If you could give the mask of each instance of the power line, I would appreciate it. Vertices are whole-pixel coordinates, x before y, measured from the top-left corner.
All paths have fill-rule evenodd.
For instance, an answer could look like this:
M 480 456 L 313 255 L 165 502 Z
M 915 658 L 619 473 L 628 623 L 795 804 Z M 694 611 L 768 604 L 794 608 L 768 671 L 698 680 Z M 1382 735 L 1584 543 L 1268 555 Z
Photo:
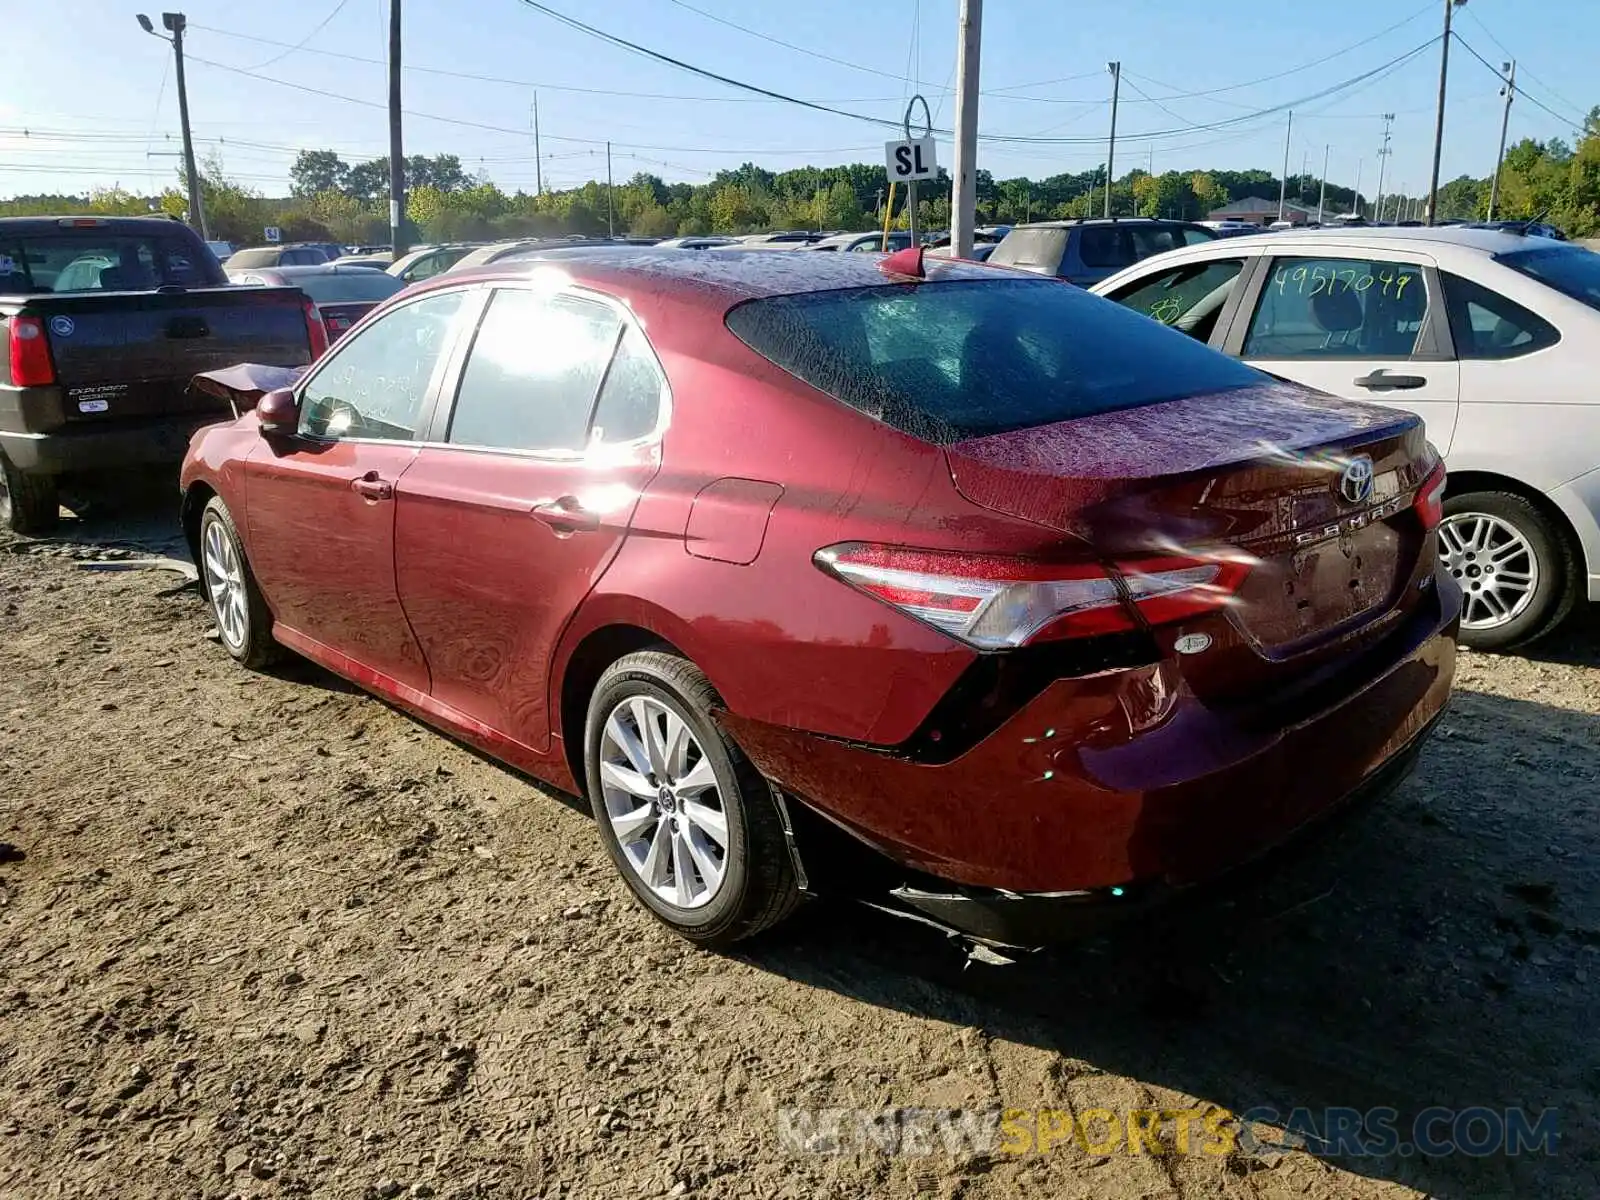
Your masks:
M 273 65 L 285 58 L 290 54 L 302 49 L 335 18 L 339 15 L 349 0 L 338 0 L 333 10 L 306 35 L 301 41 L 290 46 L 281 53 L 251 68 L 253 70 L 260 70 Z
M 742 96 L 704 96 L 643 92 L 554 84 L 529 80 L 409 64 L 405 64 L 403 69 L 407 71 L 458 79 L 532 89 L 626 98 L 731 103 L 770 103 L 770 99 Z M 294 49 L 289 43 L 204 25 L 191 23 L 189 28 L 249 42 Z M 300 47 L 304 53 L 375 66 L 386 66 L 385 60 L 330 50 Z M 893 101 L 896 97 L 867 97 L 842 100 L 835 103 L 885 103 Z
M 893 73 L 853 62 L 802 46 L 742 25 L 699 8 L 682 0 L 669 0 L 676 6 L 704 18 L 747 35 L 804 55 L 861 72 L 898 81 L 902 78 Z M 926 86 L 925 81 L 913 80 L 918 87 Z
M 1570 117 L 1562 115 L 1530 93 L 1519 83 L 1517 89 L 1517 95 L 1527 100 L 1563 124 L 1581 131 L 1583 123 L 1573 121 Z M 1451 34 L 1459 44 L 1503 82 L 1504 77 L 1499 69 L 1456 33 Z
M 1573 112 L 1586 114 L 1584 110 L 1557 91 L 1545 81 L 1526 69 L 1519 60 L 1518 66 L 1521 74 L 1537 83 Z M 1518 59 L 1517 55 L 1508 49 L 1481 20 L 1471 9 L 1464 9 L 1465 13 L 1509 59 Z M 1522 89 L 1519 85 L 1518 93 L 1522 95 Z
M 1166 100 L 1206 97 L 1241 90 L 1287 77 L 1317 67 L 1371 43 L 1411 23 L 1437 6 L 1430 0 L 1424 6 L 1402 20 L 1331 54 L 1321 56 L 1317 59 L 1279 72 L 1241 83 L 1217 88 L 1185 92 L 1175 91 L 1159 99 Z M 1139 77 L 1162 88 L 1171 86 L 1144 76 Z
M 899 123 L 792 97 L 706 69 L 602 30 L 559 12 L 536 0 L 519 0 L 524 6 L 544 14 L 561 23 L 612 45 L 728 86 L 791 102 L 806 108 L 869 123 L 880 127 L 899 128 Z M 1126 135 L 1133 141 L 1181 135 L 1191 129 L 1219 129 L 1246 122 L 1334 94 L 1406 61 L 1425 50 L 1439 39 L 1436 35 L 1387 63 L 1306 97 L 1219 122 L 1189 126 L 1183 129 L 1158 131 Z M 1091 138 L 1049 138 L 990 134 L 981 136 L 985 141 L 1054 145 L 1087 143 L 1099 140 Z M 934 129 L 935 133 L 950 137 L 949 129 Z

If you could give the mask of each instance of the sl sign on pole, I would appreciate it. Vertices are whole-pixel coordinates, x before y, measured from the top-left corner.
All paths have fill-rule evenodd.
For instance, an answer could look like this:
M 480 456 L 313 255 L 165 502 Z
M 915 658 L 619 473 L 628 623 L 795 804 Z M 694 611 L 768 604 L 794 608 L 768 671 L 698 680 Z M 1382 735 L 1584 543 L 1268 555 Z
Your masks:
M 889 179 L 893 182 L 904 183 L 935 178 L 937 171 L 934 139 L 929 137 L 891 141 L 886 143 L 886 165 Z

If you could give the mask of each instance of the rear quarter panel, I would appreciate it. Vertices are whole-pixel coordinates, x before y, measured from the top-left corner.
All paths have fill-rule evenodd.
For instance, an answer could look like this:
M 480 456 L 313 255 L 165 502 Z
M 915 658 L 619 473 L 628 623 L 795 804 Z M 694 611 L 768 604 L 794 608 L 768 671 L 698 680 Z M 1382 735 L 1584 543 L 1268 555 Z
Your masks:
M 827 576 L 812 563 L 816 550 L 843 540 L 872 540 L 935 547 L 1036 548 L 1048 531 L 980 510 L 956 494 L 940 449 L 900 434 L 809 388 L 745 347 L 722 325 L 725 305 L 688 303 L 637 292 L 624 298 L 638 316 L 670 377 L 675 411 L 664 440 L 662 469 L 641 496 L 629 538 L 567 629 L 551 675 L 557 688 L 574 651 L 587 635 L 610 624 L 633 625 L 657 632 L 701 666 L 732 712 L 753 719 L 876 744 L 892 744 L 907 738 L 976 656 L 974 651 Z M 771 487 L 729 486 L 726 494 L 751 498 L 750 523 L 764 523 L 758 555 L 746 565 L 690 553 L 689 528 L 695 499 L 710 483 L 734 479 L 782 488 L 774 504 Z

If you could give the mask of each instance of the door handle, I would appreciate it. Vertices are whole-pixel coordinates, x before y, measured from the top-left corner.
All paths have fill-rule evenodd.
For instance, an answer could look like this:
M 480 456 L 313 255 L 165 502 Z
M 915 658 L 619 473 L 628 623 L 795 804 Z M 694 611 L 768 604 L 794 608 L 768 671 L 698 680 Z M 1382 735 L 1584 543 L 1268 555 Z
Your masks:
M 597 531 L 600 527 L 600 515 L 592 510 L 585 509 L 577 498 L 569 495 L 534 506 L 529 515 L 549 526 L 559 534 L 564 535 L 582 531 Z
M 1353 380 L 1355 386 L 1370 390 L 1411 390 L 1425 387 L 1428 381 L 1426 377 L 1415 375 L 1391 374 L 1382 368 L 1367 375 Z
M 375 501 L 392 499 L 394 492 L 393 483 L 379 477 L 377 471 L 370 471 L 351 482 L 351 488 L 365 499 Z

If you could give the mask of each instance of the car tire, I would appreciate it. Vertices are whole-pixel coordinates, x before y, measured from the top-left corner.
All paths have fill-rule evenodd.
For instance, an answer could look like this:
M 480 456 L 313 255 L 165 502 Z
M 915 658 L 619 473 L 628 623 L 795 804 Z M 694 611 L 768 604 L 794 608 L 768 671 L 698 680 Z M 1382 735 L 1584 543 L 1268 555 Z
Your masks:
M 763 931 L 790 915 L 800 895 L 781 817 L 769 784 L 711 716 L 722 703 L 707 679 L 691 662 L 671 652 L 641 651 L 617 660 L 599 679 L 588 705 L 584 756 L 589 797 L 603 843 L 634 897 L 674 932 L 700 946 L 720 948 Z M 655 740 L 647 743 L 638 736 L 643 729 Z
M 1576 564 L 1568 540 L 1550 517 L 1525 497 L 1509 492 L 1469 492 L 1446 498 L 1439 534 L 1440 560 L 1464 592 L 1460 644 L 1479 650 L 1498 651 L 1524 644 L 1551 632 L 1570 614 L 1577 600 Z
M 0 453 L 0 524 L 13 533 L 21 535 L 36 535 L 50 532 L 56 527 L 59 517 L 59 497 L 56 477 L 49 475 L 29 475 L 18 470 L 4 455 Z
M 201 515 L 198 569 L 202 588 L 217 624 L 218 637 L 224 647 L 237 661 L 254 670 L 264 667 L 281 657 L 282 649 L 271 637 L 273 617 L 261 594 L 245 554 L 244 547 L 227 506 L 220 497 L 212 497 Z

